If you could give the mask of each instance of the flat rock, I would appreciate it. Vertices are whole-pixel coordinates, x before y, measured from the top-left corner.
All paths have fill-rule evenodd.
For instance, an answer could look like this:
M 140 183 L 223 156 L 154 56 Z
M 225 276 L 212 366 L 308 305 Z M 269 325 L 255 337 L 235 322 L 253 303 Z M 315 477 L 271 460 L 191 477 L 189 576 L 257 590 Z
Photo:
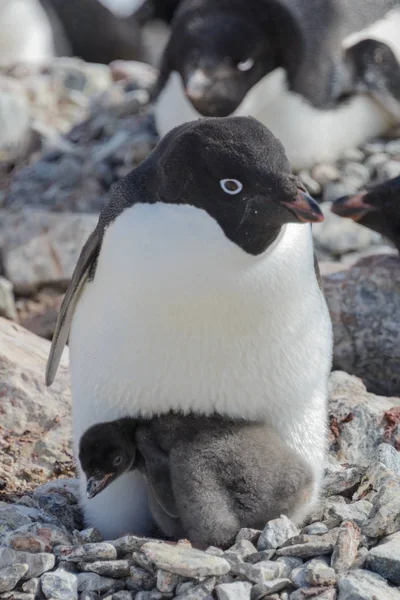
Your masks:
M 41 587 L 44 594 L 49 600 L 77 600 L 78 596 L 78 588 L 76 575 L 60 569 L 57 569 L 56 571 L 44 574 L 41 578 Z
M 7 592 L 13 590 L 17 584 L 28 571 L 30 567 L 26 564 L 16 564 L 12 566 L 0 569 L 0 592 Z
M 329 567 L 324 560 L 318 559 L 313 560 L 309 561 L 305 568 L 304 575 L 305 580 L 309 586 L 325 586 L 330 587 L 335 586 L 337 579 L 336 573 L 333 568 Z
M 100 560 L 115 560 L 117 557 L 117 553 L 114 546 L 106 542 L 101 542 L 97 543 L 90 543 L 79 546 L 61 546 L 57 547 L 56 552 L 58 556 L 61 560 L 75 562 L 92 562 Z
M 275 561 L 263 561 L 253 565 L 249 563 L 238 560 L 234 561 L 230 560 L 232 574 L 242 577 L 256 584 L 274 580 L 279 577 L 283 567 Z
M 84 591 L 100 593 L 107 592 L 111 589 L 117 591 L 124 588 L 124 583 L 120 580 L 110 578 L 102 577 L 94 573 L 79 573 L 77 576 L 77 586 L 79 593 Z
M 280 548 L 287 540 L 299 534 L 299 530 L 286 516 L 282 515 L 280 518 L 269 521 L 260 535 L 257 546 L 257 550 L 264 550 Z
M 400 513 L 399 509 L 400 489 L 400 478 L 394 478 L 386 483 L 377 494 L 373 502 L 373 506 L 367 522 L 362 526 L 362 533 L 367 536 L 373 538 L 382 537 L 396 532 L 400 530 Z
M 217 596 L 218 600 L 250 600 L 250 595 L 252 586 L 251 583 L 243 582 L 234 582 L 225 584 L 217 585 L 215 589 Z
M 18 552 L 8 548 L 0 547 L 0 568 L 10 567 L 17 564 L 24 564 L 28 565 L 28 570 L 22 575 L 23 579 L 29 579 L 33 577 L 38 577 L 44 573 L 51 570 L 55 565 L 55 559 L 54 555 L 46 553 L 41 553 L 33 554 L 25 552 Z
M 291 585 L 291 580 L 284 578 L 280 578 L 282 579 L 277 579 L 258 584 L 253 587 L 251 592 L 251 596 L 252 600 L 257 600 L 262 598 L 266 596 L 269 596 L 286 588 Z
M 187 577 L 206 577 L 214 575 L 222 575 L 230 571 L 230 567 L 228 561 L 223 558 L 209 555 L 204 552 L 188 547 L 180 545 L 172 545 L 160 543 L 149 542 L 142 546 L 142 551 L 157 567 L 173 573 Z
M 353 564 L 357 556 L 361 533 L 359 528 L 354 522 L 343 522 L 331 558 L 331 565 L 337 573 L 343 573 L 349 570 Z
M 29 490 L 29 483 L 37 485 L 53 475 L 56 464 L 72 462 L 71 443 L 70 396 L 68 366 L 68 351 L 65 350 L 57 377 L 51 389 L 46 387 L 44 381 L 44 374 L 51 343 L 32 334 L 18 325 L 0 317 L 0 406 L 2 414 L 2 437 L 11 448 L 8 454 L 4 452 L 0 452 L 0 468 L 8 492 L 20 489 Z M 7 465 L 5 460 L 12 460 Z
M 388 585 L 386 581 L 378 575 L 367 570 L 354 570 L 339 579 L 338 585 L 339 589 L 338 600 L 400 600 L 400 591 Z
M 102 576 L 114 578 L 122 578 L 130 576 L 130 568 L 132 565 L 132 561 L 126 560 L 102 560 L 91 562 L 85 562 L 79 563 L 79 568 L 83 571 L 96 573 Z
M 396 585 L 400 585 L 400 531 L 383 540 L 379 545 L 372 548 L 369 552 L 366 563 L 368 569 L 377 573 Z
M 334 343 L 333 365 L 335 369 L 339 369 L 362 378 L 370 392 L 390 396 L 400 395 L 400 359 L 392 349 L 400 346 L 400 324 L 395 315 L 400 314 L 400 260 L 398 256 L 380 255 L 366 257 L 345 270 L 330 274 L 324 277 L 324 291 L 333 323 Z
M 25 294 L 30 293 L 45 285 L 57 285 L 65 287 L 71 277 L 82 247 L 86 240 L 97 224 L 97 217 L 93 215 L 57 213 L 41 210 L 24 209 L 18 212 L 3 210 L 1 214 L 0 239 L 4 268 L 6 276 L 14 285 L 16 292 Z
M 331 374 L 329 382 L 329 402 L 328 407 L 330 419 L 330 453 L 341 463 L 355 464 L 360 467 L 367 467 L 375 455 L 376 449 L 383 441 L 396 443 L 400 433 L 400 429 L 396 421 L 391 428 L 388 418 L 393 407 L 400 406 L 400 398 L 388 398 L 368 393 L 363 382 L 359 379 L 341 371 L 336 371 Z
M 290 600 L 336 600 L 336 589 L 334 588 L 308 587 L 304 587 L 306 588 L 301 588 L 290 594 Z

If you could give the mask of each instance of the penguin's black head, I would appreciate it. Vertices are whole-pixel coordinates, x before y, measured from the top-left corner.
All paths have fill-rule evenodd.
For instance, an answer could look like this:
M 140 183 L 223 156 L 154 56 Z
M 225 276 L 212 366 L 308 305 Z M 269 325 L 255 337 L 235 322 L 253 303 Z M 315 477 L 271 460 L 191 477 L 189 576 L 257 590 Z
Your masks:
M 333 213 L 343 217 L 350 218 L 362 225 L 367 227 L 383 235 L 389 239 L 400 249 L 400 176 L 399 176 L 375 187 L 368 191 L 361 192 L 352 196 L 347 196 L 339 199 L 333 204 L 331 209 Z
M 204 116 L 228 116 L 233 113 L 250 89 L 264 76 L 277 66 L 277 58 L 265 30 L 251 11 L 243 2 L 237 3 L 233 2 L 228 8 L 209 6 L 207 2 L 203 2 L 204 6 L 202 11 L 195 6 L 190 10 L 185 10 L 184 2 L 173 23 L 171 37 L 166 49 L 164 59 L 169 66 L 169 71 L 177 71 L 180 75 L 186 96 L 200 114 Z M 196 5 L 193 1 L 188 5 Z
M 87 498 L 93 498 L 107 487 L 113 481 L 125 472 L 131 469 L 135 461 L 136 448 L 135 441 L 135 419 L 121 419 L 116 421 L 96 424 L 87 430 L 80 439 L 79 450 L 79 459 L 83 470 L 87 478 Z
M 175 204 L 187 204 L 206 211 L 219 225 L 227 238 L 251 255 L 258 255 L 264 252 L 277 237 L 283 225 L 291 223 L 323 221 L 323 216 L 318 205 L 307 193 L 297 178 L 293 175 L 283 147 L 270 131 L 255 119 L 247 117 L 229 117 L 201 119 L 179 126 L 167 134 L 145 161 L 120 184 L 120 189 L 125 197 L 143 197 L 148 202 L 159 202 Z M 139 181 L 142 187 L 138 195 L 137 188 Z

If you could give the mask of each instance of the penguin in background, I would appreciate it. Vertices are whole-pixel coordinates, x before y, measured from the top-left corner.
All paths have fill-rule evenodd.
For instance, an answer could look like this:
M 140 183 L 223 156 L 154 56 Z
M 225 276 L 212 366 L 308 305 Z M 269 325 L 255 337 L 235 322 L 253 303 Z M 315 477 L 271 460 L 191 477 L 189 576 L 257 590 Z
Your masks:
M 332 329 L 328 310 L 318 279 L 310 223 L 324 220 L 319 207 L 293 174 L 282 144 L 257 120 L 245 117 L 204 119 L 182 125 L 165 136 L 150 155 L 114 188 L 112 200 L 102 211 L 97 226 L 83 248 L 60 311 L 47 368 L 46 383 L 52 384 L 63 349 L 69 335 L 75 452 L 82 434 L 93 424 L 126 416 L 146 418 L 172 411 L 269 422 L 282 442 L 302 457 L 311 468 L 314 485 L 309 500 L 302 505 L 298 518 L 306 515 L 318 496 L 325 454 L 327 385 L 332 355 Z M 109 540 L 126 532 L 145 533 L 151 529 L 146 482 L 139 471 L 126 473 L 90 502 L 86 498 L 86 484 L 82 477 L 82 500 L 86 523 L 97 527 Z
M 250 115 L 258 119 L 282 141 L 294 170 L 308 168 L 319 162 L 334 162 L 342 152 L 386 131 L 397 121 L 398 111 L 390 109 L 400 98 L 392 98 L 392 88 L 379 95 L 373 90 L 376 71 L 369 66 L 364 88 L 360 83 L 366 72 L 365 64 L 356 61 L 364 47 L 358 46 L 354 55 L 349 49 L 349 44 L 358 44 L 364 39 L 374 40 L 386 46 L 395 60 L 395 72 L 400 72 L 400 36 L 393 34 L 400 29 L 400 0 L 256 0 L 250 3 L 244 0 L 182 0 L 174 17 L 170 40 L 164 52 L 159 79 L 154 92 L 156 124 L 161 137 L 176 125 L 204 116 Z M 378 74 L 380 89 L 387 88 L 390 77 Z
M 335 214 L 346 218 L 350 218 L 362 225 L 379 233 L 389 239 L 396 247 L 400 252 L 400 176 L 399 176 L 354 195 L 341 198 L 335 201 L 330 210 Z

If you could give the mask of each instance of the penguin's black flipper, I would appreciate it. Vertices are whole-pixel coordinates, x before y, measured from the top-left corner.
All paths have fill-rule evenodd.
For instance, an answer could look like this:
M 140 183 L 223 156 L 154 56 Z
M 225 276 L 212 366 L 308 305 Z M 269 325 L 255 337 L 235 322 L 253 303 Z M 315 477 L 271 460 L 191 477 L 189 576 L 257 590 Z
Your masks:
M 46 369 L 46 385 L 50 387 L 56 374 L 63 351 L 68 339 L 74 310 L 80 293 L 85 283 L 92 265 L 96 259 L 100 245 L 100 238 L 96 229 L 89 237 L 82 250 L 62 303 L 58 317 Z
M 355 80 L 356 91 L 365 91 L 375 98 L 392 117 L 396 122 L 400 122 L 400 64 L 394 53 L 386 43 L 373 39 L 365 39 L 347 49 L 346 54 L 346 58 L 352 66 Z

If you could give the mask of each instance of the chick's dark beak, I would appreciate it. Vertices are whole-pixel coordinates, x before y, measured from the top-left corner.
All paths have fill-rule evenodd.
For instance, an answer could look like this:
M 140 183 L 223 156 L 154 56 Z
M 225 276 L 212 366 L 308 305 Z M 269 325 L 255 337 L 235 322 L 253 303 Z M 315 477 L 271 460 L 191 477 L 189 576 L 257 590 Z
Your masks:
M 107 487 L 114 477 L 114 473 L 110 473 L 102 476 L 93 476 L 88 479 L 87 484 L 87 498 L 90 499 L 94 498 L 96 496 Z
M 377 210 L 377 208 L 369 204 L 365 201 L 366 193 L 360 193 L 353 196 L 346 196 L 337 200 L 331 207 L 331 212 L 339 216 L 353 219 L 355 221 L 359 220 L 367 213 L 371 211 Z
M 294 201 L 282 201 L 281 204 L 288 208 L 297 218 L 300 222 L 321 222 L 324 220 L 324 216 L 317 202 L 306 192 L 302 190 L 298 190 L 297 196 Z

